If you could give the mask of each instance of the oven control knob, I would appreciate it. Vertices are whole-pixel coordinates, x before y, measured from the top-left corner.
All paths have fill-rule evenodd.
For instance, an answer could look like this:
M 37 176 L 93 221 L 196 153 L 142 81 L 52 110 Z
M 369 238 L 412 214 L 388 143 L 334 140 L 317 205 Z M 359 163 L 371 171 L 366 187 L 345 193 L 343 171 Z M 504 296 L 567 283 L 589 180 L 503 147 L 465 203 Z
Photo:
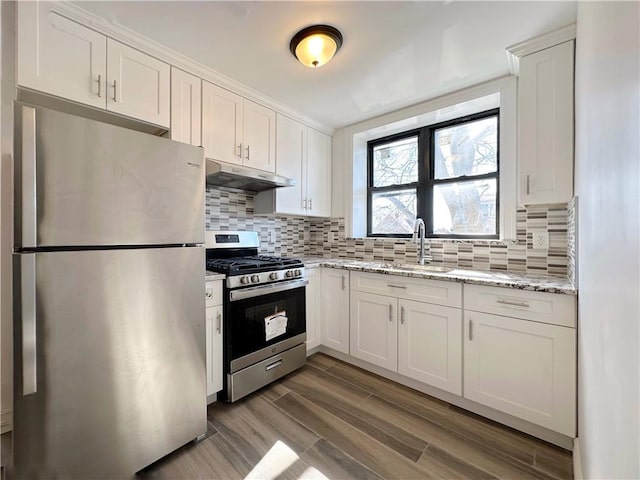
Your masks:
M 294 271 L 292 270 L 288 270 L 287 272 L 286 270 L 285 277 L 288 278 L 292 278 L 294 275 Z
M 300 269 L 296 269 L 294 273 L 294 274 L 296 277 L 300 277 L 302 274 Z
M 277 272 L 273 272 L 269 274 L 269 279 L 272 280 L 276 280 L 278 279 L 278 275 Z
M 250 283 L 250 278 L 248 276 L 244 276 L 240 278 L 240 283 L 242 284 L 246 284 Z
M 252 275 L 251 278 L 251 282 L 253 283 L 257 283 L 261 280 L 260 279 L 258 275 Z

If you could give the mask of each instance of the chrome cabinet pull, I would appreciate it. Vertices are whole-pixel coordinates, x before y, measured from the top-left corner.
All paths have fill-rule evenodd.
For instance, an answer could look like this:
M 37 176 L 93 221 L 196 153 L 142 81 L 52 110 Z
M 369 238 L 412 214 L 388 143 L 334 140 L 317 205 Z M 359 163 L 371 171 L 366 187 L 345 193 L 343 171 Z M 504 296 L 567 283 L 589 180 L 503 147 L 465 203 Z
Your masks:
M 309 204 L 309 208 L 308 208 L 311 212 L 312 208 L 312 199 L 309 199 L 308 204 Z
M 387 284 L 387 286 L 392 288 L 407 289 L 407 286 L 401 285 L 391 284 Z
M 100 99 L 101 97 L 101 76 L 102 75 L 98 74 L 97 79 L 97 86 L 98 88 L 97 95 Z
M 405 308 L 406 307 L 402 306 L 400 312 L 400 318 L 401 324 L 404 324 L 405 322 Z
M 113 83 L 113 101 L 116 102 L 117 102 L 117 94 L 116 96 L 117 89 L 116 80 L 114 80 Z
M 305 210 L 307 210 L 307 199 L 305 199 L 307 198 L 303 199 L 302 204 L 302 208 Z
M 219 335 L 221 332 L 221 314 L 222 313 L 218 312 L 216 318 L 216 330 Z
M 342 275 L 342 290 L 345 290 L 345 277 L 346 276 Z
M 240 158 L 242 158 L 242 143 L 240 143 L 237 148 L 238 148 L 238 152 L 237 156 Z
M 249 161 L 250 159 L 250 145 L 247 145 L 246 148 L 246 160 Z
M 207 290 L 205 294 L 205 295 L 207 299 L 211 299 L 213 296 L 213 292 L 211 290 Z
M 526 176 L 526 194 L 529 195 L 530 193 L 530 176 L 528 173 Z
M 26 396 L 37 392 L 37 342 L 36 319 L 36 292 L 35 277 L 36 273 L 35 258 L 35 254 L 23 254 L 21 257 L 21 292 L 22 348 L 22 362 L 23 388 L 22 395 Z
M 517 306 L 529 308 L 530 306 L 528 303 L 524 302 L 512 301 L 500 299 L 499 300 L 498 298 L 497 303 L 507 305 L 513 306 Z
M 469 321 L 469 331 L 468 335 L 469 341 L 472 341 L 473 339 L 473 323 L 471 319 Z
M 392 322 L 393 320 L 393 308 L 392 304 L 389 304 L 389 321 Z

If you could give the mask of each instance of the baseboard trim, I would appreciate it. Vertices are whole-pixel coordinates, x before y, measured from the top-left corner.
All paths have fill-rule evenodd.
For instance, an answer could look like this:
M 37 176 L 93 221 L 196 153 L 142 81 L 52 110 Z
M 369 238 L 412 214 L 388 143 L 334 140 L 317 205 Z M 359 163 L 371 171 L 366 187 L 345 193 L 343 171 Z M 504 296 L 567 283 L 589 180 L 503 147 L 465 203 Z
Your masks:
M 12 409 L 6 409 L 1 411 L 0 412 L 0 434 L 3 434 L 12 430 Z
M 499 411 L 459 396 L 425 384 L 399 374 L 371 364 L 325 346 L 321 345 L 319 351 L 333 357 L 379 375 L 388 379 L 472 412 L 515 429 L 536 437 L 570 451 L 575 446 L 573 438 Z
M 582 467 L 581 453 L 580 446 L 579 437 L 574 438 L 573 451 L 573 464 L 574 480 L 582 480 L 584 479 Z

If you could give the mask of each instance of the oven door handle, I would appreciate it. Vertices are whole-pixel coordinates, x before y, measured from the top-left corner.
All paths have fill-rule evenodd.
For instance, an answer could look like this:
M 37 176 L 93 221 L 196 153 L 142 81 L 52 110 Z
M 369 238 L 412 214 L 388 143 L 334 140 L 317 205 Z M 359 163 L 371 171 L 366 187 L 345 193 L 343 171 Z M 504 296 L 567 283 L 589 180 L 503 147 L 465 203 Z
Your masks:
M 261 286 L 236 290 L 229 293 L 229 297 L 231 302 L 260 296 L 289 290 L 306 286 L 309 280 L 303 279 L 298 280 L 288 281 L 284 282 L 269 284 Z

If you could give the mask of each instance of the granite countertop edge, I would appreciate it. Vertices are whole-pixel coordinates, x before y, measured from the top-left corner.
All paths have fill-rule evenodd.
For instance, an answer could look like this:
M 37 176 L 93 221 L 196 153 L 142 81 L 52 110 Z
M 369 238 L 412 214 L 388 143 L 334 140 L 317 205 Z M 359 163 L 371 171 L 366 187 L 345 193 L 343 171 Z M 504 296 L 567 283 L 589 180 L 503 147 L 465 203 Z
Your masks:
M 470 284 L 492 286 L 533 291 L 571 295 L 577 295 L 577 290 L 570 280 L 566 278 L 544 275 L 536 275 L 516 272 L 475 270 L 452 267 L 450 271 L 442 272 L 416 271 L 394 265 L 393 262 L 382 262 L 358 260 L 342 258 L 300 257 L 306 268 L 325 267 L 355 271 L 385 274 L 399 276 L 465 283 Z

